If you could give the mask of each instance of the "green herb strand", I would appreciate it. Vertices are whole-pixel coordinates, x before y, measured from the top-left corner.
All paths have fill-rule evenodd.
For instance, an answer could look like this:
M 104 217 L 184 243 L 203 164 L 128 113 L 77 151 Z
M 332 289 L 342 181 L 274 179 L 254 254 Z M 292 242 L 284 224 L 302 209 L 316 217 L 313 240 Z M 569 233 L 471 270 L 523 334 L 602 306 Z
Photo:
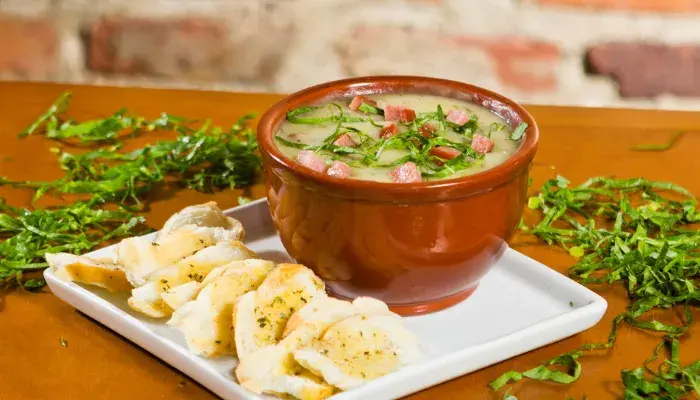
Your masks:
M 627 310 L 616 317 L 607 342 L 587 344 L 523 373 L 508 371 L 490 384 L 495 391 L 512 381 L 526 377 L 537 380 L 569 383 L 577 380 L 581 372 L 581 366 L 578 360 L 585 352 L 611 348 L 615 343 L 618 326 L 625 323 L 639 329 L 664 333 L 664 339 L 644 365 L 648 367 L 622 371 L 622 382 L 625 387 L 625 398 L 635 399 L 648 398 L 680 399 L 692 394 L 699 395 L 700 361 L 682 367 L 679 360 L 680 341 L 692 323 L 691 307 L 696 307 L 700 299 L 697 283 L 700 276 L 700 232 L 691 225 L 700 220 L 700 216 L 696 210 L 696 200 L 688 190 L 673 183 L 653 181 L 637 178 L 630 179 L 592 178 L 578 187 L 570 187 L 569 181 L 562 177 L 546 181 L 537 196 L 529 198 L 528 207 L 541 212 L 540 222 L 532 226 L 521 224 L 521 230 L 538 237 L 549 244 L 563 247 L 579 259 L 568 271 L 570 276 L 584 284 L 612 284 L 619 281 L 624 285 L 632 302 Z M 663 323 L 648 316 L 653 310 L 677 307 L 684 309 L 684 319 L 677 325 Z M 669 356 L 655 372 L 647 365 L 657 359 L 664 344 L 668 346 Z M 552 366 L 566 366 L 572 373 L 562 372 Z
M 522 122 L 514 129 L 509 138 L 511 140 L 520 140 L 524 135 L 529 125 L 526 123 Z
M 674 132 L 666 143 L 658 144 L 643 144 L 632 146 L 629 150 L 638 151 L 665 151 L 671 149 L 676 143 L 684 134 L 683 130 L 682 131 Z
M 43 280 L 31 279 L 23 281 L 23 271 L 45 269 L 44 254 L 48 252 L 67 252 L 82 254 L 111 241 L 145 232 L 144 219 L 134 214 L 143 208 L 147 194 L 160 184 L 174 184 L 204 192 L 246 186 L 253 183 L 261 166 L 255 134 L 246 124 L 254 117 L 248 114 L 227 130 L 211 126 L 207 120 L 198 127 L 192 127 L 190 120 L 163 114 L 153 122 L 139 117 L 127 117 L 124 109 L 109 117 L 81 123 L 61 121 L 71 98 L 70 92 L 61 96 L 51 107 L 22 133 L 20 137 L 41 133 L 49 139 L 91 144 L 102 146 L 79 154 L 58 151 L 58 162 L 65 175 L 55 181 L 45 182 L 15 181 L 6 177 L 0 177 L 0 184 L 34 190 L 34 202 L 45 195 L 77 195 L 79 200 L 66 206 L 32 210 L 10 206 L 0 198 L 0 279 L 0 284 L 22 283 L 26 288 L 37 288 L 43 286 Z M 160 141 L 129 152 L 121 152 L 122 140 L 134 136 L 139 132 L 155 130 L 172 131 L 177 133 L 176 139 Z

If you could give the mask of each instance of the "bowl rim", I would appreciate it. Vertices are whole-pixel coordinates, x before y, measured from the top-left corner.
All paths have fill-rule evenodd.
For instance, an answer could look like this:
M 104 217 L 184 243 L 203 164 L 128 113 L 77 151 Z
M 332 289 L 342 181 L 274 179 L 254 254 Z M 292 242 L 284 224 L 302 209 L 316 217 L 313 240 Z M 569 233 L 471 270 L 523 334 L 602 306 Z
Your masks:
M 356 197 L 364 191 L 389 195 L 411 195 L 417 197 L 441 192 L 446 197 L 463 196 L 490 190 L 515 178 L 529 168 L 537 150 L 539 139 L 539 129 L 535 120 L 527 110 L 515 101 L 497 93 L 481 87 L 462 82 L 438 78 L 406 75 L 376 75 L 337 80 L 312 86 L 288 95 L 269 108 L 262 116 L 257 127 L 257 134 L 260 150 L 264 158 L 268 157 L 278 166 L 290 171 L 295 175 L 324 188 L 346 193 Z M 440 89 L 460 93 L 472 103 L 486 107 L 508 122 L 513 127 L 522 121 L 529 124 L 523 140 L 517 151 L 501 164 L 477 173 L 450 179 L 444 179 L 414 183 L 398 183 L 356 179 L 346 179 L 335 177 L 310 169 L 285 156 L 278 148 L 273 139 L 279 126 L 285 120 L 287 112 L 298 107 L 336 98 L 347 98 L 356 95 L 388 94 L 397 92 L 441 95 L 433 92 Z M 397 88 L 406 89 L 402 91 L 394 90 Z M 425 90 L 411 91 L 418 88 Z M 457 96 L 442 96 L 448 98 Z M 430 88 L 434 89 L 432 94 Z

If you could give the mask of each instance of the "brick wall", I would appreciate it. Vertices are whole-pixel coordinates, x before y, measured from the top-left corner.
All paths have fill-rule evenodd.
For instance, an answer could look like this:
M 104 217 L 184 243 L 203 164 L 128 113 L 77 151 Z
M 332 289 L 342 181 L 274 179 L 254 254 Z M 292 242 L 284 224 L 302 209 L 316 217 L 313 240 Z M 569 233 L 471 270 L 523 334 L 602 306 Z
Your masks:
M 420 74 L 466 81 L 501 92 L 520 101 L 534 103 L 697 109 L 700 105 L 700 0 L 0 0 L 0 79 L 22 79 L 127 85 L 181 87 L 229 90 L 290 92 L 320 82 L 351 76 L 374 74 Z

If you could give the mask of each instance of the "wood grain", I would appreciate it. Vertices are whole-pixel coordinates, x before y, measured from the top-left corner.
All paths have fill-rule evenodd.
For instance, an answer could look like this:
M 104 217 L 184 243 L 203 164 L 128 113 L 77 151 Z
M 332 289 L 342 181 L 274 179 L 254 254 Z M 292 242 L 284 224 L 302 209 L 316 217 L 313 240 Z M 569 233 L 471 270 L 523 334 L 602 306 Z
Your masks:
M 143 350 L 59 300 L 46 289 L 38 295 L 17 290 L 0 293 L 0 399 L 185 399 L 196 400 L 217 397 Z M 545 179 L 560 174 L 577 184 L 594 175 L 636 176 L 672 181 L 700 194 L 700 182 L 695 175 L 700 169 L 695 149 L 700 148 L 700 114 L 695 113 L 527 106 L 537 120 L 542 132 L 540 148 L 533 171 L 533 188 L 537 188 Z M 164 111 L 177 115 L 212 119 L 215 124 L 228 125 L 245 113 L 256 111 L 260 113 L 277 100 L 279 95 L 74 86 L 24 83 L 0 83 L 0 175 L 18 179 L 48 180 L 62 175 L 49 148 L 57 145 L 38 136 L 20 140 L 15 136 L 39 115 L 65 90 L 72 90 L 74 100 L 69 110 L 72 117 L 79 120 L 107 115 L 122 107 L 127 107 L 136 114 L 153 117 Z M 615 349 L 582 359 L 583 374 L 580 380 L 569 386 L 526 381 L 516 384 L 512 392 L 520 399 L 581 398 L 585 395 L 590 399 L 621 398 L 620 370 L 639 366 L 651 353 L 660 337 L 622 326 Z M 560 353 L 571 350 L 580 344 L 606 340 L 613 317 L 626 308 L 628 301 L 621 287 L 596 289 L 609 301 L 608 313 L 598 325 L 583 333 L 413 395 L 410 399 L 496 399 L 502 396 L 487 389 L 486 384 L 507 370 L 529 368 Z M 226 208 L 236 205 L 240 190 L 208 195 L 187 191 L 160 190 L 150 200 L 151 207 L 145 213 L 150 226 L 159 227 L 170 214 L 189 204 L 214 199 Z M 574 261 L 563 252 L 543 246 L 532 239 L 518 236 L 511 244 L 518 250 L 559 271 L 563 271 Z M 678 128 L 687 131 L 676 147 L 666 152 L 631 152 L 628 147 L 639 143 L 663 142 Z M 684 362 L 700 359 L 700 331 L 696 326 L 682 343 L 681 356 Z M 0 187 L 0 194 L 12 205 L 28 206 L 32 193 Z M 264 196 L 263 188 L 258 184 L 248 193 L 255 197 Z M 153 136 L 136 139 L 135 146 L 152 140 Z M 67 347 L 61 346 L 60 337 L 67 341 Z M 480 329 L 477 320 L 473 329 Z

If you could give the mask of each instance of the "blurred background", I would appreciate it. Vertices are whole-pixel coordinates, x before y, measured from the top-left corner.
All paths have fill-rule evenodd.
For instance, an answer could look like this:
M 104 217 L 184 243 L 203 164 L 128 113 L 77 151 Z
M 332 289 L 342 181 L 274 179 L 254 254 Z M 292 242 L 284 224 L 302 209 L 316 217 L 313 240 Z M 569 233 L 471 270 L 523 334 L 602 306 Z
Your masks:
M 291 92 L 320 82 L 351 76 L 378 74 L 415 74 L 442 77 L 469 82 L 495 90 L 526 103 L 678 109 L 700 108 L 700 0 L 0 0 L 0 79 L 244 91 Z

